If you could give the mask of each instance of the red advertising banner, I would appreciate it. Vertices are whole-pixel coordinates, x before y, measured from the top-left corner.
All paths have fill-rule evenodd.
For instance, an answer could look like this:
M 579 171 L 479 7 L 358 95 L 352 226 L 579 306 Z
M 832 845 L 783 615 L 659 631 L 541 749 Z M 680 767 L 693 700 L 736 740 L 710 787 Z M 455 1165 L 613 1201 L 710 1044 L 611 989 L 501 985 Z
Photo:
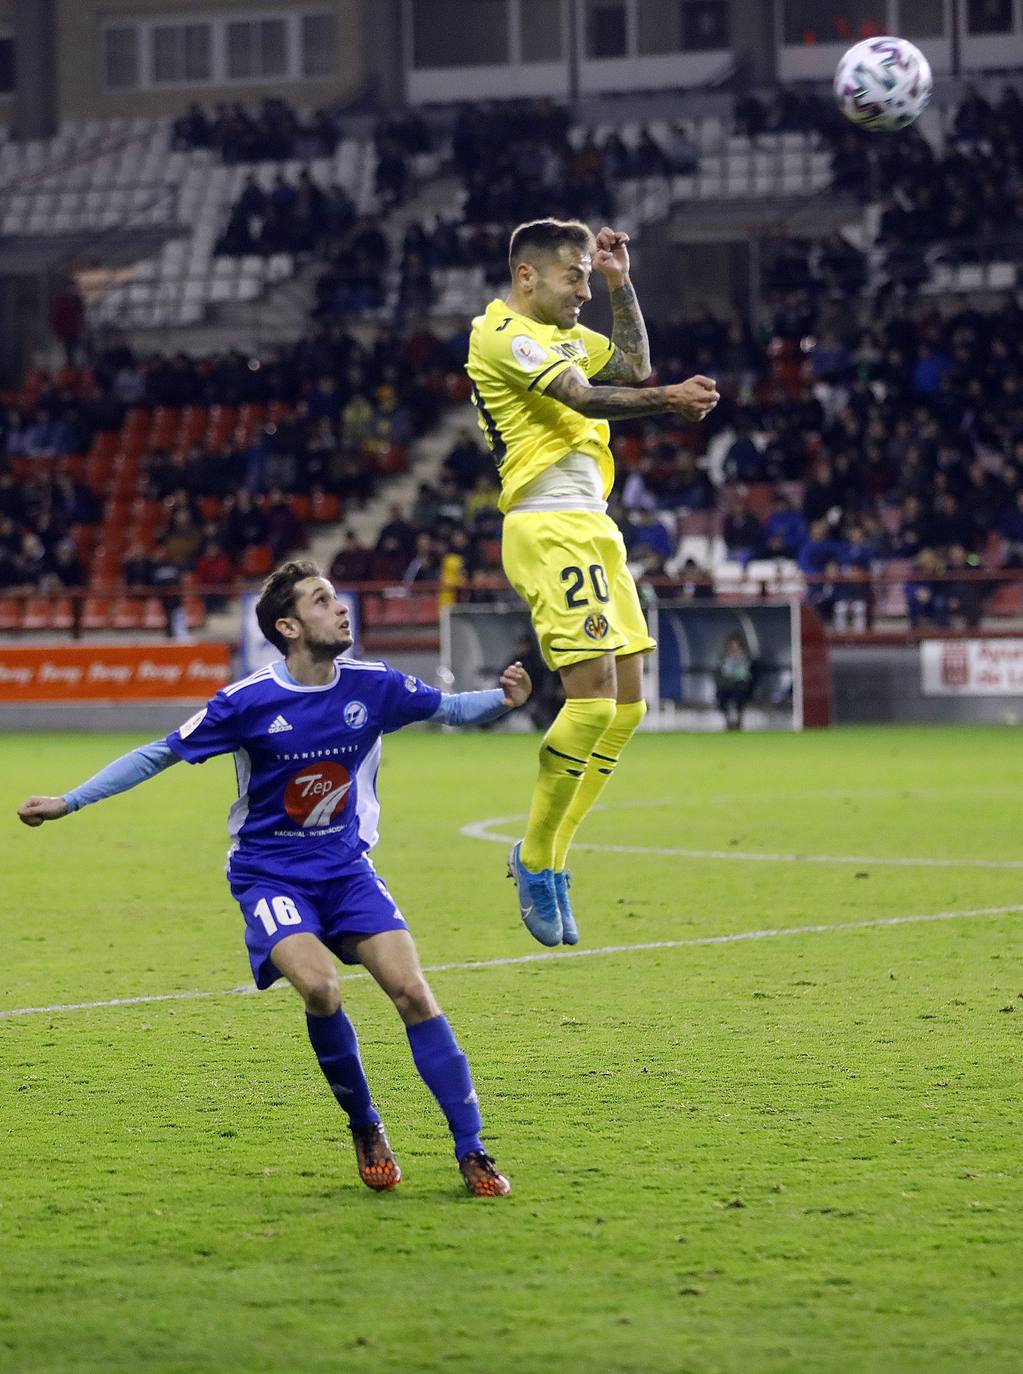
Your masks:
M 170 643 L 149 645 L 101 645 L 0 647 L 0 705 L 62 702 L 75 703 L 166 702 L 202 703 L 231 678 L 228 646 L 219 643 L 183 644 Z

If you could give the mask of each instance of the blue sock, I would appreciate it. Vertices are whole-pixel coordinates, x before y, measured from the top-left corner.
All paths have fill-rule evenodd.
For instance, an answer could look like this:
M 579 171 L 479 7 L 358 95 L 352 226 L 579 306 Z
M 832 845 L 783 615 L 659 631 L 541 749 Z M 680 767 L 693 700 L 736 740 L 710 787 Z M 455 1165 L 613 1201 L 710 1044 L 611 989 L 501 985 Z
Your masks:
M 406 1027 L 415 1065 L 421 1077 L 440 1105 L 453 1136 L 456 1158 L 461 1159 L 467 1152 L 484 1150 L 480 1137 L 482 1122 L 468 1063 L 445 1017 L 439 1016 Z
M 339 1104 L 348 1115 L 352 1127 L 360 1127 L 379 1122 L 380 1118 L 372 1105 L 369 1086 L 361 1063 L 355 1029 L 343 1010 L 339 1009 L 332 1016 L 324 1017 L 306 1015 L 309 1037 L 322 1071 Z

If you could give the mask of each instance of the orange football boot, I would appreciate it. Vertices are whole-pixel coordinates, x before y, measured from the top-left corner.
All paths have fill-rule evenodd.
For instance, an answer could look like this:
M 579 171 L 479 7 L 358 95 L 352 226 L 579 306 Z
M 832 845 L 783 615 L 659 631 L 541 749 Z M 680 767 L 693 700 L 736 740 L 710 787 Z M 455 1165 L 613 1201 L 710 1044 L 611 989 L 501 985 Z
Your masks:
M 471 1151 L 458 1161 L 465 1185 L 470 1194 L 480 1197 L 494 1197 L 508 1195 L 511 1191 L 510 1181 L 499 1172 L 493 1159 L 483 1151 Z
M 351 1130 L 356 1153 L 360 1177 L 366 1186 L 376 1191 L 384 1191 L 394 1188 L 400 1183 L 402 1175 L 382 1123 L 374 1123 Z

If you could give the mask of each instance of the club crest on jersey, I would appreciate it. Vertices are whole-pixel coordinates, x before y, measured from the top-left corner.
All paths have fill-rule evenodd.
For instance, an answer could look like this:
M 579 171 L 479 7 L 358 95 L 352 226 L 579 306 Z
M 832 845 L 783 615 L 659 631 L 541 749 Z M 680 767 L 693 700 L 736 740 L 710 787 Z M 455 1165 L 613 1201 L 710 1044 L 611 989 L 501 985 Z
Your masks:
M 368 713 L 366 706 L 361 702 L 356 700 L 346 704 L 343 713 L 344 722 L 351 729 L 356 730 L 360 729 L 366 724 Z
M 549 354 L 538 342 L 527 336 L 520 335 L 513 338 L 510 345 L 512 354 L 519 365 L 526 372 L 538 371 L 549 359 Z
M 592 640 L 600 640 L 606 637 L 609 631 L 609 623 L 606 617 L 600 613 L 593 613 L 586 617 L 583 624 L 584 633 Z
M 338 812 L 344 808 L 352 783 L 348 770 L 338 763 L 327 761 L 310 763 L 292 776 L 284 789 L 284 807 L 291 820 L 303 828 L 327 827 L 333 823 Z
M 414 694 L 418 688 L 417 680 L 412 675 L 406 675 L 404 678 L 404 686 L 407 691 Z

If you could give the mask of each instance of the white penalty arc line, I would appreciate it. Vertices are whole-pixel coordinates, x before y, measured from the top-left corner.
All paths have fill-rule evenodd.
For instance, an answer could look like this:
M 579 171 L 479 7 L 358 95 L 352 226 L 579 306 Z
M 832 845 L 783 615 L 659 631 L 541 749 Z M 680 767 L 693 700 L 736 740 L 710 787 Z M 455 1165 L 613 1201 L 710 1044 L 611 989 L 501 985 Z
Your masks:
M 424 966 L 424 972 L 470 971 L 537 963 L 560 962 L 650 951 L 706 947 L 796 936 L 845 932 L 1023 913 L 1023 904 L 959 911 L 952 911 L 879 918 L 851 922 L 821 923 L 791 927 L 769 928 L 709 936 L 597 947 L 592 949 L 565 949 L 485 960 L 474 960 Z M 179 1001 L 194 1001 L 220 997 L 255 994 L 256 989 L 249 984 L 219 991 L 196 991 L 136 996 L 77 1003 L 0 1010 L 0 1019 Z M 341 982 L 369 978 L 366 972 L 342 975 Z
M 813 854 L 745 851 L 731 848 L 725 850 L 659 846 L 637 846 L 608 843 L 582 843 L 573 841 L 572 849 L 601 853 L 629 854 L 704 860 L 772 863 L 839 864 L 862 866 L 875 866 L 949 868 L 972 868 L 990 870 L 1023 870 L 1023 860 L 994 860 L 971 858 L 953 858 Z M 490 827 L 527 819 L 524 814 L 488 818 L 461 826 L 459 834 L 467 838 L 512 845 L 521 839 L 521 829 L 517 834 L 492 833 Z

